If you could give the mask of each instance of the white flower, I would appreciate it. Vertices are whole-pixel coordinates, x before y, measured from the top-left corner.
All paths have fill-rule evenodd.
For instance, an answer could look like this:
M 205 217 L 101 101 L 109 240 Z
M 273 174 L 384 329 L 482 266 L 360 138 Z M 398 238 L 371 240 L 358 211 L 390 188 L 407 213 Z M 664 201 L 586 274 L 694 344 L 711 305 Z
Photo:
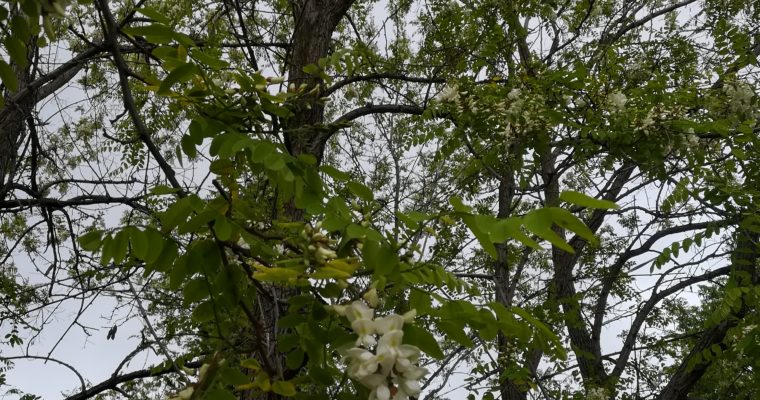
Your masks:
M 699 137 L 694 134 L 688 134 L 686 137 L 686 142 L 687 146 L 691 149 L 697 148 L 699 145 Z
M 421 391 L 421 386 L 418 380 L 410 379 L 401 379 L 398 383 L 398 391 L 397 396 L 400 398 L 406 399 L 406 397 L 418 397 Z M 398 397 L 393 397 L 395 399 Z
M 405 378 L 410 379 L 421 380 L 427 373 L 428 372 L 426 368 L 415 366 L 413 366 L 413 367 L 403 373 Z
M 376 288 L 371 289 L 365 293 L 363 297 L 371 307 L 377 307 L 379 302 L 378 294 Z
M 337 254 L 334 250 L 319 246 L 316 250 L 315 255 L 316 259 L 321 262 L 325 262 L 326 260 L 333 259 L 337 258 Z
M 651 113 L 650 114 L 649 112 L 644 120 L 642 120 L 642 128 L 645 129 L 649 127 L 655 123 Z
M 418 397 L 421 391 L 420 381 L 428 371 L 416 365 L 421 353 L 415 345 L 403 344 L 403 323 L 412 322 L 417 313 L 414 309 L 402 315 L 392 314 L 374 320 L 374 310 L 358 300 L 347 306 L 331 306 L 338 314 L 346 316 L 351 322 L 351 326 L 358 336 L 355 347 L 348 350 L 345 355 L 348 360 L 348 375 L 371 390 L 369 400 L 391 400 L 391 394 L 393 400 L 406 400 L 410 397 Z M 375 335 L 381 335 L 378 341 Z
M 381 384 L 376 387 L 374 392 L 373 393 L 375 398 L 379 400 L 389 400 L 390 398 L 390 389 L 385 385 Z M 372 397 L 369 398 L 372 399 Z M 395 395 L 394 398 L 395 400 Z
M 358 319 L 366 319 L 370 320 L 374 319 L 374 310 L 368 307 L 364 302 L 359 300 L 355 301 L 345 308 L 345 315 L 351 323 L 352 322 Z
M 607 96 L 607 101 L 611 108 L 615 111 L 622 111 L 624 108 L 627 101 L 627 97 L 622 93 L 618 91 L 612 93 Z
M 459 90 L 458 85 L 454 84 L 456 85 L 450 86 L 446 86 L 442 91 L 437 97 L 439 101 L 443 103 L 456 102 L 459 98 Z
M 723 86 L 723 89 L 729 100 L 729 110 L 734 113 L 741 114 L 752 112 L 752 100 L 755 94 L 751 86 L 745 82 L 734 82 Z
M 378 364 L 375 356 L 371 351 L 356 347 L 347 351 L 347 355 L 352 361 L 349 370 L 349 374 L 356 379 L 361 380 L 374 374 L 377 370 Z
M 403 318 L 405 323 L 412 323 L 417 314 L 416 311 L 416 309 L 413 309 L 403 314 L 402 317 Z
M 514 101 L 520 98 L 521 92 L 522 91 L 518 88 L 514 88 L 507 94 L 507 98 L 510 100 Z
M 369 347 L 374 346 L 376 342 L 374 335 L 376 329 L 375 326 L 375 322 L 369 319 L 357 319 L 352 322 L 352 328 L 359 336 L 356 342 L 356 346 L 363 345 Z
M 391 314 L 389 315 L 375 320 L 375 324 L 378 334 L 385 334 L 389 332 L 394 330 L 398 330 L 402 329 L 404 323 L 404 319 L 402 316 L 395 314 Z

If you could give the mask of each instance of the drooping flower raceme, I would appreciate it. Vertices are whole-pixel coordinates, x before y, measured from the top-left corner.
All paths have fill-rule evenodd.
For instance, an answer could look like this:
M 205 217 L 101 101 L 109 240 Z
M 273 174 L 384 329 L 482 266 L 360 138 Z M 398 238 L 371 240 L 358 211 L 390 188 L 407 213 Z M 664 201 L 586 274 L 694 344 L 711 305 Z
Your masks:
M 612 110 L 618 112 L 623 110 L 627 101 L 627 97 L 622 93 L 618 91 L 619 92 L 614 92 L 608 95 L 607 100 L 608 104 Z
M 358 336 L 355 347 L 348 350 L 346 354 L 349 362 L 348 375 L 371 390 L 369 400 L 405 400 L 411 397 L 417 397 L 421 391 L 420 381 L 428 371 L 421 367 L 416 364 L 420 356 L 420 350 L 415 346 L 403 343 L 403 325 L 413 320 L 417 312 L 413 310 L 403 315 L 391 314 L 384 317 L 374 318 L 374 310 L 361 301 L 356 301 L 347 306 L 334 306 L 335 311 L 348 319 Z

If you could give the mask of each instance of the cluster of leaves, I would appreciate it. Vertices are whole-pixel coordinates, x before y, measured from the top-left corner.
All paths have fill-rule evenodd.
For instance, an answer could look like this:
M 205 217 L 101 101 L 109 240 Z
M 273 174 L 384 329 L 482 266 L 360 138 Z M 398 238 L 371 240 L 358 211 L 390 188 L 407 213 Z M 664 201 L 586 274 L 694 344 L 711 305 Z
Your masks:
M 334 6 L 312 11 L 310 2 L 265 2 L 263 11 L 232 3 L 143 2 L 112 5 L 79 3 L 65 39 L 88 48 L 84 85 L 100 108 L 121 103 L 124 113 L 80 111 L 73 131 L 67 122 L 44 149 L 36 132 L 30 132 L 31 156 L 23 152 L 15 186 L 1 186 L 0 212 L 29 212 L 29 220 L 47 222 L 53 266 L 39 275 L 50 278 L 49 302 L 10 278 L 1 282 L 10 316 L 24 322 L 28 303 L 57 303 L 54 287 L 90 295 L 104 287 L 146 324 L 138 352 L 150 347 L 163 362 L 144 376 L 171 376 L 161 384 L 130 389 L 148 395 L 185 398 L 355 398 L 369 395 L 362 386 L 347 379 L 342 353 L 353 342 L 350 325 L 328 307 L 379 292 L 382 311 L 401 313 L 415 308 L 419 319 L 404 327 L 404 342 L 423 349 L 433 377 L 424 384 L 433 399 L 458 367 L 474 371 L 465 388 L 484 397 L 526 398 L 531 391 L 550 399 L 640 393 L 663 396 L 710 367 L 709 379 L 729 354 L 755 354 L 750 313 L 756 306 L 757 243 L 739 240 L 756 234 L 758 95 L 739 73 L 758 63 L 745 26 L 706 1 L 705 21 L 692 17 L 715 40 L 717 60 L 674 18 L 682 4 L 595 2 L 428 2 L 417 20 L 422 39 L 416 48 L 404 22 L 413 10 L 411 2 L 389 2 L 389 16 L 397 31 L 385 47 L 364 40 L 377 35 L 371 3 L 334 1 Z M 12 101 L 18 77 L 35 53 L 40 17 L 48 39 L 54 39 L 54 19 L 65 4 L 29 1 L 10 4 L 2 16 L 9 62 L 0 62 L 0 75 Z M 691 336 L 648 335 L 647 327 L 664 328 L 672 318 L 686 318 L 693 310 L 667 297 L 720 276 L 727 276 L 698 332 L 692 319 L 678 328 Z M 602 339 L 610 323 L 632 314 L 615 357 L 602 354 Z M 78 165 L 95 155 L 100 165 L 119 163 L 109 174 L 77 179 L 61 165 Z M 117 203 L 128 207 L 120 224 L 90 213 L 89 206 Z M 74 152 L 82 141 L 88 154 L 64 155 L 60 164 L 49 154 Z M 634 277 L 641 269 L 652 283 L 643 292 Z M 632 358 L 641 348 L 664 365 Z M 117 389 L 122 375 L 116 374 L 100 388 Z M 40 160 L 45 163 L 49 183 L 39 184 Z M 16 346 L 24 336 L 14 329 L 7 339 Z M 737 239 L 716 245 L 721 230 Z M 700 69 L 716 73 L 719 83 L 699 75 Z M 542 34 L 553 35 L 549 50 L 542 48 Z M 60 244 L 76 236 L 66 253 Z M 713 259 L 728 265 L 711 269 Z M 134 176 L 145 176 L 135 189 Z

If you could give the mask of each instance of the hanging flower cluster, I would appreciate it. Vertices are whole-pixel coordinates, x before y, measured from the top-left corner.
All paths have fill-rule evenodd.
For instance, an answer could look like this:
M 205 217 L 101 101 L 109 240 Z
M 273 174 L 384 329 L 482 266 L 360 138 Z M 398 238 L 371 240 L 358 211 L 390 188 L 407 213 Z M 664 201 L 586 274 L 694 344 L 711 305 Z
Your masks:
M 417 397 L 421 391 L 420 380 L 427 373 L 426 369 L 415 365 L 420 355 L 420 350 L 414 345 L 402 344 L 404 323 L 412 321 L 417 313 L 413 310 L 403 315 L 391 314 L 384 317 L 374 318 L 374 310 L 362 301 L 358 300 L 347 306 L 333 306 L 337 313 L 347 318 L 358 337 L 355 347 L 348 350 L 347 355 L 349 363 L 348 375 L 371 390 L 369 400 L 405 400 L 411 397 Z
M 628 99 L 622 92 L 616 91 L 617 92 L 610 93 L 607 97 L 607 102 L 610 108 L 610 112 L 621 112 L 625 109 L 625 105 Z

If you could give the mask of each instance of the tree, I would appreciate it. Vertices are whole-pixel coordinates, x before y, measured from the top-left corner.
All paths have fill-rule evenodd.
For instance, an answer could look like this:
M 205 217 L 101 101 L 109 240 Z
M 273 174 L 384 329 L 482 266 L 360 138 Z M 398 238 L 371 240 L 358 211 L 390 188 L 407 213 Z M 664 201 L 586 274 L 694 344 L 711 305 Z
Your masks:
M 136 319 L 143 323 L 142 340 L 108 380 L 90 385 L 85 378 L 68 399 L 116 396 L 271 399 L 287 397 L 332 398 L 444 397 L 456 371 L 471 372 L 463 389 L 482 398 L 632 398 L 685 399 L 692 393 L 723 397 L 756 381 L 750 373 L 741 386 L 709 386 L 722 370 L 751 369 L 758 280 L 756 207 L 758 97 L 756 91 L 758 5 L 752 2 L 670 1 L 465 2 L 233 1 L 50 2 L 10 1 L 2 10 L 4 54 L 0 72 L 5 91 L 0 118 L 0 213 L 3 232 L 3 318 L 10 363 L 21 358 L 63 361 L 34 351 L 34 333 L 45 329 L 38 316 L 75 301 L 83 304 L 63 335 L 91 332 L 81 321 L 89 304 L 106 297 L 116 302 L 107 337 L 115 340 L 120 322 Z M 126 365 L 146 351 L 164 362 L 124 373 Z M 701 285 L 711 297 L 684 303 L 678 296 Z

